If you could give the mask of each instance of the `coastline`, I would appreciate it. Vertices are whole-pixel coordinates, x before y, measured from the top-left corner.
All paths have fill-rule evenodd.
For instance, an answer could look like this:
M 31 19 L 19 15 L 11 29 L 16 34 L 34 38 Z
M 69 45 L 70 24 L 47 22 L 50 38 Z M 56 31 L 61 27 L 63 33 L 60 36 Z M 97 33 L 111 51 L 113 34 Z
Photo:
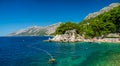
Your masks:
M 120 43 L 120 39 L 113 38 L 115 39 L 113 41 L 112 39 L 110 40 L 106 39 L 108 40 L 104 39 L 95 39 L 93 40 L 89 39 L 85 39 L 82 41 L 68 41 L 69 42 L 71 43 L 78 42 L 93 42 L 102 43 L 106 42 L 104 43 Z M 57 41 L 52 39 L 47 39 L 49 40 L 43 40 L 46 42 L 63 42 L 61 43 L 67 42 L 67 41 Z
M 109 38 L 111 37 L 107 38 L 98 38 L 94 37 L 94 38 L 85 39 L 84 36 L 82 36 L 78 34 L 77 34 L 76 30 L 69 30 L 67 31 L 63 34 L 54 36 L 53 38 L 49 38 L 49 39 L 44 41 L 49 42 L 105 42 L 116 43 L 120 43 L 120 37 L 112 38 L 113 37 Z
M 99 43 L 99 42 L 112 43 L 120 43 L 120 38 L 105 38 L 101 39 L 91 39 L 93 40 L 88 39 L 83 42 L 95 42 Z

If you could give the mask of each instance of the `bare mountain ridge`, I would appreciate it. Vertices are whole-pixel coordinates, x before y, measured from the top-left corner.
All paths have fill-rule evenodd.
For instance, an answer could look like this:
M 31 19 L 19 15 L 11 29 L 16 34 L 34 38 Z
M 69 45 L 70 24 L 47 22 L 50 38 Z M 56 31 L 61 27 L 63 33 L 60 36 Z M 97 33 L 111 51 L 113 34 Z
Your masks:
M 23 29 L 17 31 L 9 34 L 8 36 L 42 36 L 49 35 L 55 32 L 56 28 L 62 23 L 61 22 L 47 26 L 34 26 Z
M 115 7 L 119 6 L 120 4 L 120 3 L 114 3 L 110 4 L 110 5 L 103 8 L 97 12 L 94 12 L 87 15 L 84 19 L 84 20 L 94 18 L 99 15 L 109 11 Z

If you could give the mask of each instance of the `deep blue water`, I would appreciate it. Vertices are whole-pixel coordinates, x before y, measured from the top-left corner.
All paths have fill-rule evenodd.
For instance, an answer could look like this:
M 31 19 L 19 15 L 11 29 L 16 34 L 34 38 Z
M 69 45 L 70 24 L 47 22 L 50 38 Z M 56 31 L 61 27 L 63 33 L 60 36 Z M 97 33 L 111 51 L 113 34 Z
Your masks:
M 29 37 L 25 36 L 27 37 L 0 37 L 0 66 L 98 66 L 107 66 L 105 65 L 100 65 L 103 63 L 105 64 L 109 62 L 107 57 L 109 56 L 114 58 L 113 59 L 119 55 L 120 55 L 120 47 L 119 43 L 113 44 L 115 43 L 97 43 L 83 42 L 69 43 L 65 43 L 49 42 L 45 42 L 42 40 L 46 40 L 50 37 L 43 37 L 37 36 Z M 52 55 L 56 60 L 55 63 L 52 64 L 48 63 L 50 56 L 45 52 L 43 51 L 46 51 Z M 115 64 L 111 66 L 120 66 L 116 63 L 120 62 L 115 60 Z M 98 60 L 100 61 L 95 61 Z M 102 61 L 101 59 L 102 57 Z

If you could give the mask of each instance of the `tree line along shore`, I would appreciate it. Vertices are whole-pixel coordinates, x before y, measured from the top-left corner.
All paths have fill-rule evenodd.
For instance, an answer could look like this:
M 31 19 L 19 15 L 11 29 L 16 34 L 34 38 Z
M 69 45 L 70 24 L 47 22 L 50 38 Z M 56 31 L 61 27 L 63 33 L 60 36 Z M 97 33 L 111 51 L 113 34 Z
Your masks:
M 120 42 L 120 3 L 117 3 L 118 6 L 117 6 L 113 8 L 108 11 L 98 15 L 96 17 L 92 17 L 88 19 L 85 19 L 78 23 L 72 22 L 68 22 L 60 24 L 60 25 L 52 35 L 54 35 L 54 38 L 47 40 L 50 41 L 65 42 L 75 42 L 80 41 L 91 42 L 95 41 L 96 42 Z M 112 36 L 109 36 L 110 35 Z

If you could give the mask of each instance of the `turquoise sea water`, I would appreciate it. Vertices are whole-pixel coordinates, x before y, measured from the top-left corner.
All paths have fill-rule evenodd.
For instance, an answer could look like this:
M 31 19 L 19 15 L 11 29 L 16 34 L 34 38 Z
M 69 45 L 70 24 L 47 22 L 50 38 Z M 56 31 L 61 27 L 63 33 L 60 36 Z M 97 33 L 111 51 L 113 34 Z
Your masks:
M 97 43 L 83 42 L 69 43 L 65 43 L 47 42 L 43 42 L 43 40 L 45 40 L 49 38 L 50 37 L 0 37 L 0 66 L 120 66 L 120 44 L 118 43 Z M 55 63 L 52 64 L 48 63 L 48 61 L 50 57 L 49 55 L 51 55 L 56 59 Z

